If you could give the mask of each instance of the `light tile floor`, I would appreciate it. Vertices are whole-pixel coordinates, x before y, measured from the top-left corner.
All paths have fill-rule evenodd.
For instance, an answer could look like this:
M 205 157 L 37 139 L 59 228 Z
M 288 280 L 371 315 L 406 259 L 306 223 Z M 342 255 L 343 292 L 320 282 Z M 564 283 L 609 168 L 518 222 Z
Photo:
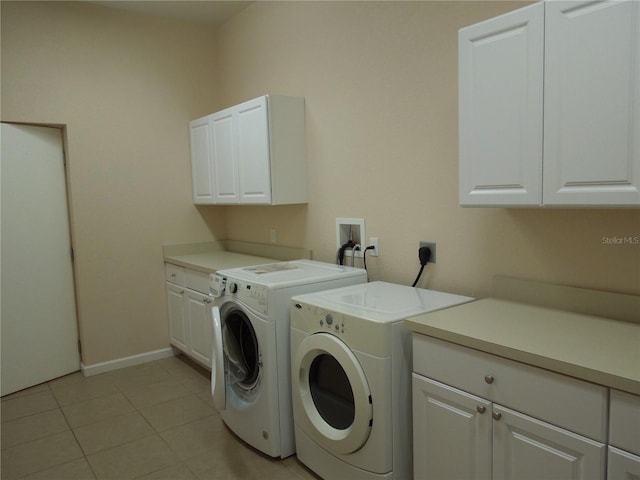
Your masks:
M 318 478 L 301 464 L 294 456 L 283 460 L 271 459 L 242 442 L 223 423 L 211 402 L 209 373 L 182 356 L 178 356 L 85 378 L 78 372 L 2 398 L 0 406 L 1 426 L 1 450 L 0 479 L 7 480 L 27 478 L 55 480 L 118 479 L 262 479 L 313 480 Z

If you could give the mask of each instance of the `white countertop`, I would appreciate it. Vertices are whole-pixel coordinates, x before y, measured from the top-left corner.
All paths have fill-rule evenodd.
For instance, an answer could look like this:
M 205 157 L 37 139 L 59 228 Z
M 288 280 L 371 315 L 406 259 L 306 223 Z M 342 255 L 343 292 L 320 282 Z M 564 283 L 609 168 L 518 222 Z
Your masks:
M 452 308 L 414 317 L 406 321 L 407 327 L 414 332 L 434 337 L 599 384 L 640 395 L 640 324 L 559 310 L 499 299 L 488 298 Z
M 201 253 L 194 253 L 182 255 L 165 255 L 165 261 L 174 264 L 183 266 L 191 269 L 208 273 L 212 273 L 219 270 L 278 262 L 276 259 L 245 254 L 220 250 Z
M 163 246 L 163 253 L 164 261 L 170 263 L 206 273 L 213 273 L 219 270 L 272 263 L 290 260 L 305 259 L 311 258 L 311 252 L 302 248 L 260 244 L 230 240 L 219 242 L 208 242 L 177 244 L 171 244 Z

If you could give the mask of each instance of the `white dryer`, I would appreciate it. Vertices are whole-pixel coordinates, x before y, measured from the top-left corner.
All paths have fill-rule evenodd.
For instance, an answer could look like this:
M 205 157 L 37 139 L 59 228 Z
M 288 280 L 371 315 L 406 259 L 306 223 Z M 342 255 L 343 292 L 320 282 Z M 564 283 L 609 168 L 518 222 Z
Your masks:
M 284 458 L 295 453 L 291 400 L 289 322 L 291 296 L 366 282 L 366 270 L 308 260 L 297 260 L 249 267 L 221 270 L 210 276 L 210 292 L 214 299 L 212 310 L 213 325 L 212 392 L 214 403 L 226 425 L 244 441 L 270 456 Z
M 381 282 L 365 284 L 293 297 L 291 308 L 291 353 L 292 387 L 296 450 L 298 459 L 324 479 L 406 479 L 412 476 L 411 378 L 411 334 L 404 326 L 405 318 L 473 301 L 469 297 Z

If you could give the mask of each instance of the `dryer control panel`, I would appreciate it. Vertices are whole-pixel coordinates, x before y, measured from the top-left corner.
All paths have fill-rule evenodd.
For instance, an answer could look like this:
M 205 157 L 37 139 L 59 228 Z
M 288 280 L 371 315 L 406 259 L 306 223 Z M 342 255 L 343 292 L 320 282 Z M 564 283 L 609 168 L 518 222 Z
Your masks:
M 314 305 L 298 300 L 294 297 L 292 301 L 290 313 L 290 328 L 301 331 L 307 334 L 328 333 L 338 337 L 350 345 L 353 350 L 375 354 L 376 356 L 383 357 L 390 355 L 391 343 L 391 330 L 394 325 L 403 326 L 403 321 L 388 323 L 382 323 L 369 320 L 347 314 L 336 309 L 330 309 Z

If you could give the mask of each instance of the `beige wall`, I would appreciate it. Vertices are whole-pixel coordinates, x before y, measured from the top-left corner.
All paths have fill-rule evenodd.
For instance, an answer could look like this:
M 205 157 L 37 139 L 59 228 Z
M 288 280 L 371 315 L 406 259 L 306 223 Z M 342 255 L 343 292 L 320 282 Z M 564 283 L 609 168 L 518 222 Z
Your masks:
M 168 347 L 161 243 L 231 238 L 269 244 L 271 227 L 276 229 L 278 244 L 311 248 L 317 260 L 335 260 L 335 217 L 365 217 L 367 235 L 380 237 L 381 257 L 368 260 L 372 278 L 410 285 L 418 271 L 417 250 L 419 240 L 437 241 L 437 264 L 426 269 L 421 286 L 477 296 L 489 295 L 492 275 L 503 274 L 600 289 L 640 294 L 640 245 L 603 246 L 602 237 L 640 236 L 640 212 L 617 210 L 549 210 L 463 209 L 457 206 L 457 28 L 514 8 L 521 4 L 498 2 L 256 2 L 232 19 L 216 34 L 203 27 L 79 3 L 2 1 L 1 120 L 63 124 L 67 129 L 73 234 L 75 246 L 79 312 L 85 364 L 89 365 Z M 310 194 L 309 205 L 272 207 L 193 207 L 191 195 L 187 120 L 265 93 L 299 95 L 306 99 Z
M 335 217 L 365 217 L 367 236 L 379 236 L 381 256 L 367 261 L 373 279 L 411 285 L 418 270 L 417 250 L 420 240 L 437 242 L 437 263 L 426 270 L 421 286 L 477 296 L 490 295 L 492 277 L 497 273 L 564 284 L 629 293 L 640 294 L 640 245 L 603 245 L 602 237 L 640 237 L 640 212 L 636 210 L 607 210 L 463 209 L 457 205 L 457 29 L 523 5 L 517 2 L 255 2 L 225 25 L 218 34 L 219 78 L 224 106 L 265 93 L 300 95 L 306 98 L 307 132 L 311 200 L 307 206 L 230 208 L 227 225 L 230 238 L 268 243 L 270 228 L 276 228 L 278 243 L 311 247 L 317 260 L 335 260 Z
M 131 14 L 87 4 L 54 2 L 14 4 L 2 1 L 2 121 L 65 124 L 68 143 L 68 170 L 76 264 L 80 331 L 84 351 L 83 362 L 88 365 L 168 347 L 168 336 L 161 243 L 225 238 L 224 209 L 195 209 L 191 197 L 188 133 L 188 121 L 215 108 L 215 37 L 208 29 L 183 23 Z M 34 299 L 42 286 L 34 279 Z

